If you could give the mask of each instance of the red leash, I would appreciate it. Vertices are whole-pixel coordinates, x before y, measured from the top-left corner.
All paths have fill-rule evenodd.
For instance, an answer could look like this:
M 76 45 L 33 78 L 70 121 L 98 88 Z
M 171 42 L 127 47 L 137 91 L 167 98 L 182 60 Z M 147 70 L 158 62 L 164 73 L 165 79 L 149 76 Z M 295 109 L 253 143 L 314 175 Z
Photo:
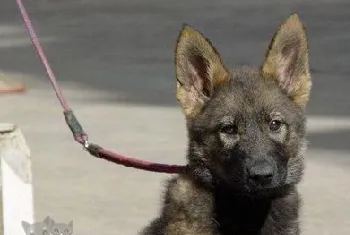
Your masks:
M 64 111 L 65 120 L 71 131 L 73 135 L 75 140 L 79 143 L 92 155 L 96 157 L 102 158 L 117 164 L 123 165 L 127 167 L 131 167 L 148 171 L 163 173 L 179 173 L 185 170 L 185 166 L 173 165 L 169 165 L 144 161 L 124 156 L 105 149 L 99 146 L 88 141 L 88 135 L 84 132 L 82 127 L 65 99 L 61 90 L 57 82 L 57 80 L 50 66 L 46 57 L 43 49 L 40 44 L 39 40 L 35 32 L 30 19 L 24 6 L 21 0 L 16 0 L 17 4 L 19 8 L 27 30 L 29 34 L 31 40 L 36 51 L 39 56 L 41 61 L 45 68 L 49 79 L 55 91 L 57 97 Z

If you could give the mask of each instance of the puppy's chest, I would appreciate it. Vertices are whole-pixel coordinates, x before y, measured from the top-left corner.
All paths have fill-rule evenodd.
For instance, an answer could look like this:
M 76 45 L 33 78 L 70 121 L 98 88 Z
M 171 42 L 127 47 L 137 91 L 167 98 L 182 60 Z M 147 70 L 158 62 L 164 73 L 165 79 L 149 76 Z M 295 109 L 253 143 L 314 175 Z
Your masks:
M 294 234 L 286 231 L 290 231 L 290 224 L 281 217 L 273 218 L 272 214 L 275 209 L 270 203 L 266 202 L 259 203 L 255 202 L 246 202 L 232 198 L 230 201 L 224 200 L 223 199 L 216 201 L 213 216 L 215 229 L 219 235 L 287 235 Z
M 256 208 L 252 208 L 252 206 L 243 205 L 238 203 L 236 204 L 232 203 L 228 204 L 224 204 L 219 202 L 216 206 L 214 212 L 214 225 L 219 233 L 221 235 L 264 235 L 262 232 L 267 218 L 269 209 L 268 206 L 259 206 Z

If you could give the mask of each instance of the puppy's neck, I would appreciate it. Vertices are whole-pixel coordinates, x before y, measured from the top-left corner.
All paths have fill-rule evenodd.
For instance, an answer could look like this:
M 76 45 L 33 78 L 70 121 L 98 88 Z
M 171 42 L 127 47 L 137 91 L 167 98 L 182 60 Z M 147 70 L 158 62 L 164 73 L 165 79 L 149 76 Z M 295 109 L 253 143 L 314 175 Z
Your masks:
M 259 197 L 255 197 L 242 194 L 221 185 L 217 185 L 213 191 L 214 205 L 214 217 L 217 228 L 221 233 L 219 234 L 253 235 L 280 234 L 278 233 L 270 233 L 273 231 L 286 230 L 290 229 L 293 230 L 298 229 L 297 223 L 299 208 L 299 197 L 294 185 L 282 190 L 280 194 L 272 196 Z

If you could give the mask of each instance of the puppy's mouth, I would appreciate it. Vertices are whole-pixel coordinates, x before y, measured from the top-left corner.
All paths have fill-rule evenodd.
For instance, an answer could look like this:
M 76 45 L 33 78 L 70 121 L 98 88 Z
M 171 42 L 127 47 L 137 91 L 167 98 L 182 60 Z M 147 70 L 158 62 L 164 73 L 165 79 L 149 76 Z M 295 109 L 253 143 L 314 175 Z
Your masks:
M 233 164 L 219 164 L 214 168 L 210 170 L 212 174 L 214 181 L 228 190 L 238 194 L 243 194 L 252 197 L 266 197 L 275 195 L 282 191 L 285 187 L 286 181 L 286 175 L 283 169 L 280 169 L 275 165 L 272 170 L 265 170 L 269 167 L 263 167 L 260 169 L 250 170 L 243 164 L 236 162 Z
M 291 186 L 289 185 L 282 184 L 280 185 L 272 185 L 268 187 L 267 186 L 263 187 L 247 188 L 243 191 L 241 193 L 249 197 L 256 198 L 265 198 L 278 197 L 283 195 L 288 191 L 290 190 Z
M 267 185 L 261 186 L 254 185 L 248 184 L 243 180 L 238 180 L 238 178 L 234 178 L 228 179 L 227 178 L 224 180 L 220 180 L 220 187 L 222 187 L 226 188 L 226 192 L 230 192 L 234 195 L 239 195 L 244 196 L 250 198 L 260 199 L 267 198 L 274 198 L 279 197 L 283 195 L 289 190 L 291 186 L 287 185 L 282 182 L 278 183 L 272 183 Z
M 285 184 L 284 176 L 280 174 L 278 175 L 273 175 L 270 179 L 262 180 L 252 179 L 245 175 L 244 174 L 240 175 L 235 174 L 228 177 L 221 175 L 221 180 L 218 180 L 226 187 L 230 188 L 230 191 L 243 195 L 251 197 L 270 197 L 284 192 L 285 188 L 288 188 L 289 186 Z

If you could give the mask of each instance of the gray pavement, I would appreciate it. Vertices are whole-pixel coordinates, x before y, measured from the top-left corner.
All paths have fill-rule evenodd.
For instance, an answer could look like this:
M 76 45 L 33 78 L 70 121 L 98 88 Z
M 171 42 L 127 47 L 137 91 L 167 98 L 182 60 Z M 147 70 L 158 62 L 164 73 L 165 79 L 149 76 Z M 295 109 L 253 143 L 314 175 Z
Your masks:
M 177 35 L 182 23 L 186 22 L 201 30 L 214 44 L 222 54 L 224 61 L 231 66 L 261 63 L 268 43 L 278 25 L 291 13 L 297 11 L 305 22 L 308 30 L 310 49 L 310 56 L 314 85 L 308 110 L 310 147 L 307 156 L 307 170 L 304 182 L 300 188 L 304 198 L 303 219 L 303 235 L 348 235 L 350 231 L 350 157 L 350 82 L 349 77 L 350 45 L 350 1 L 337 0 L 255 1 L 251 0 L 233 1 L 226 0 L 214 1 L 169 1 L 151 0 L 145 1 L 79 0 L 29 0 L 24 1 L 54 69 L 68 99 L 92 140 L 124 154 L 166 163 L 185 163 L 186 138 L 183 117 L 175 99 L 173 52 Z M 16 123 L 21 127 L 31 148 L 33 163 L 36 218 L 40 220 L 49 215 L 62 222 L 74 220 L 74 235 L 108 234 L 133 235 L 155 215 L 159 208 L 163 182 L 170 176 L 145 172 L 113 165 L 105 161 L 91 157 L 72 141 L 54 94 L 45 76 L 43 68 L 34 52 L 20 19 L 14 0 L 3 0 L 0 4 L 0 72 L 5 76 L 26 81 L 30 89 L 28 93 L 21 95 L 9 95 L 1 97 L 0 104 L 3 110 L 0 115 L 1 121 Z

